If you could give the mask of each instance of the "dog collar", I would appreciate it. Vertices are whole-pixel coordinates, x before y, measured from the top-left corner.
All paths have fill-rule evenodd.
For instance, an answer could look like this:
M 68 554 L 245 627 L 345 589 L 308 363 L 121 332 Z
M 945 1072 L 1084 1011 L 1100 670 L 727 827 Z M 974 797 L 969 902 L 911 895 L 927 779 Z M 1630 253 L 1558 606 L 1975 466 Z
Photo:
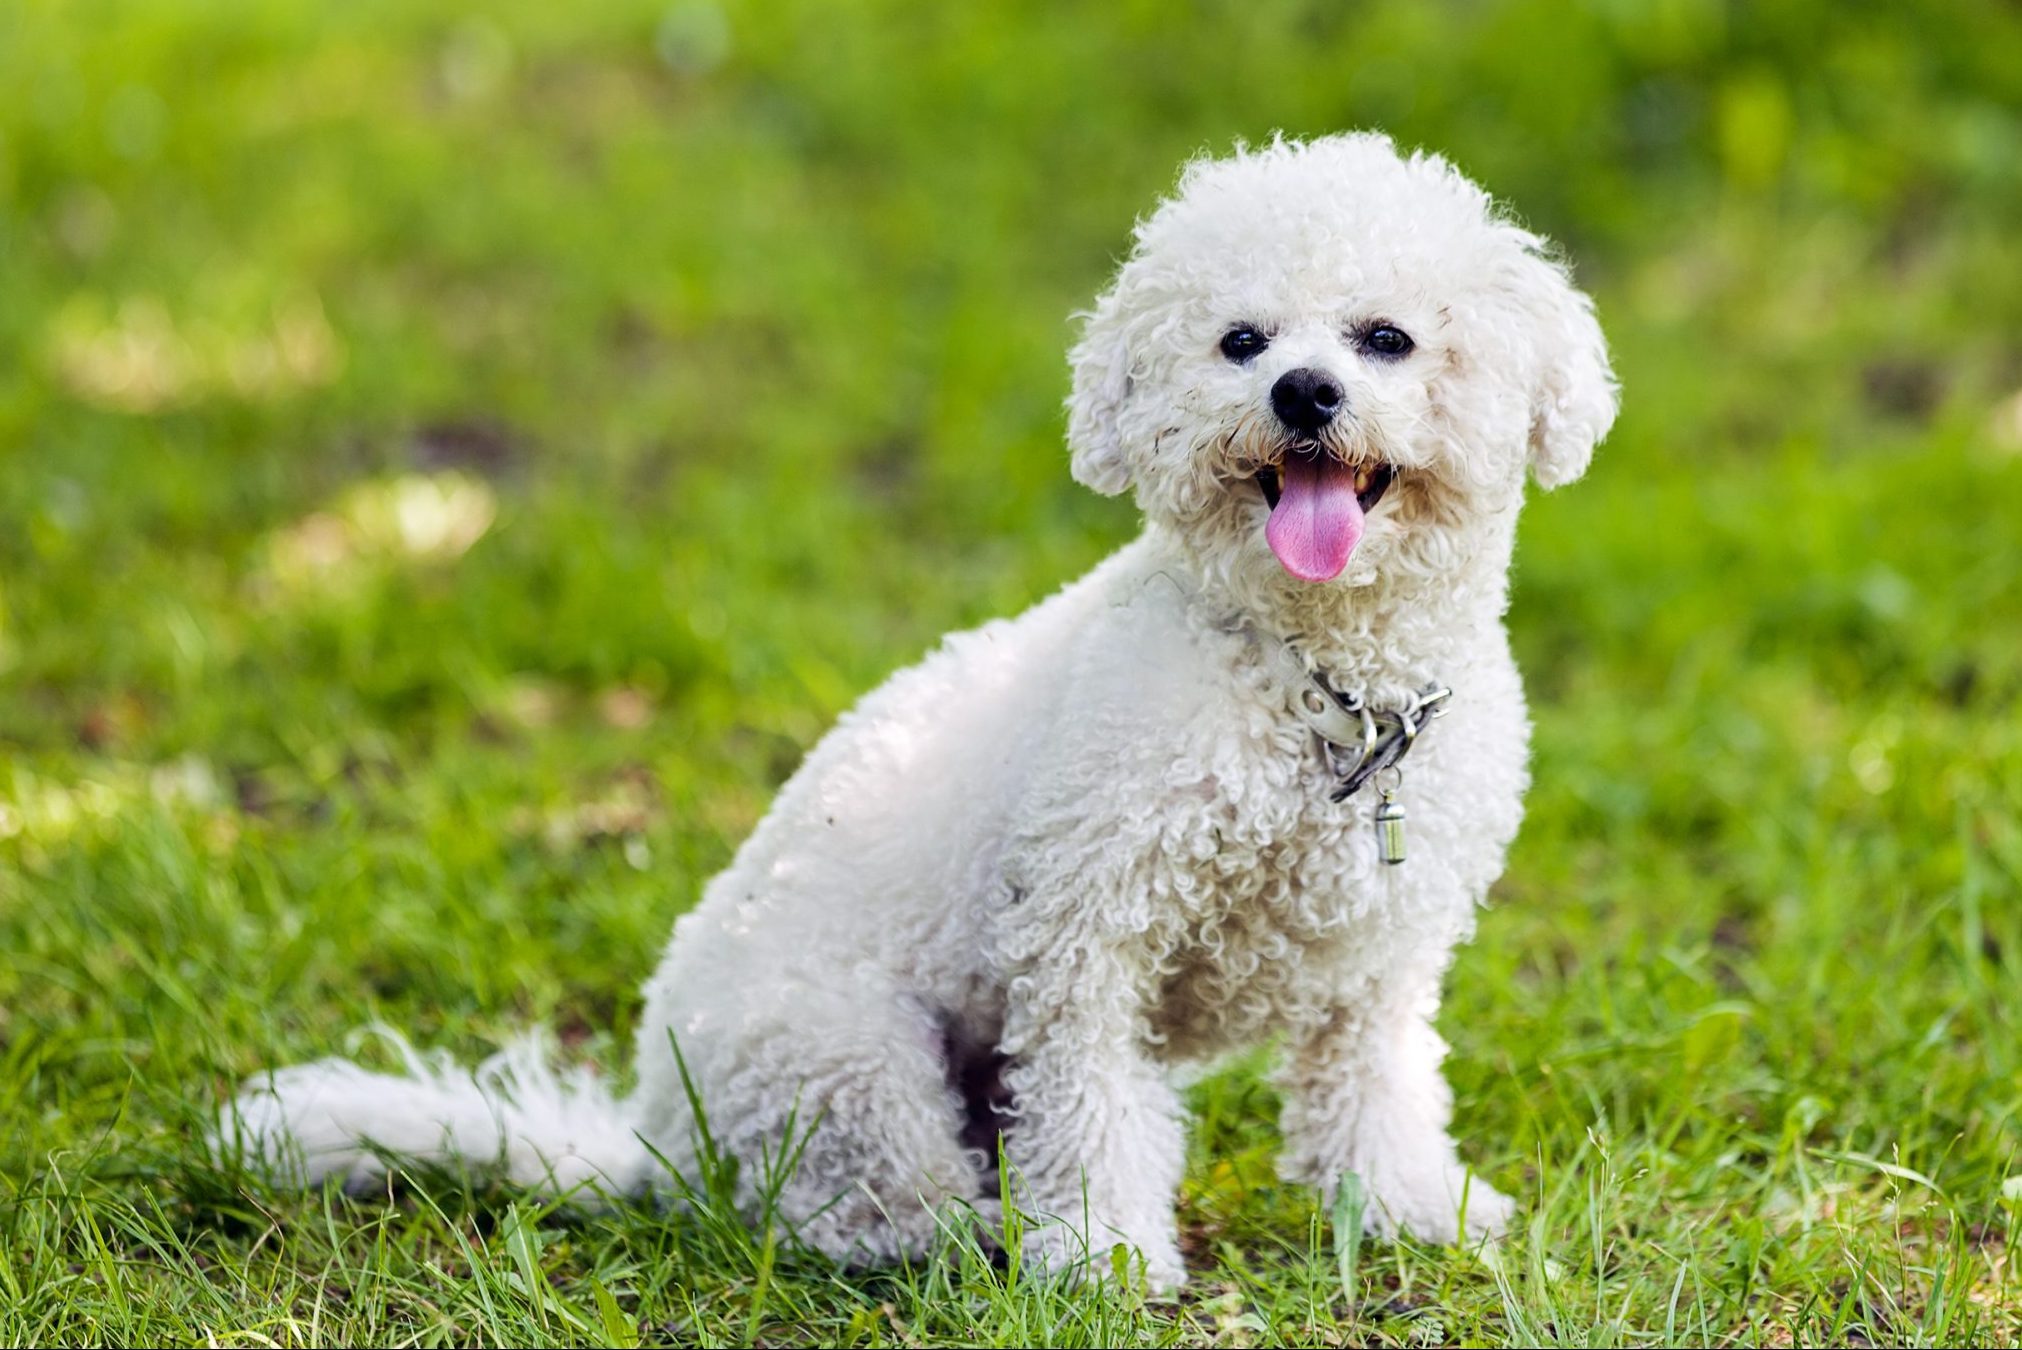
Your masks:
M 1291 711 L 1312 730 L 1320 745 L 1324 762 L 1337 781 L 1329 795 L 1332 802 L 1345 801 L 1382 770 L 1397 767 L 1417 742 L 1417 737 L 1432 720 L 1443 714 L 1453 690 L 1434 682 L 1415 693 L 1403 708 L 1373 708 L 1358 694 L 1341 692 L 1323 672 L 1309 668 L 1289 644 L 1276 644 L 1285 673 L 1285 686 Z

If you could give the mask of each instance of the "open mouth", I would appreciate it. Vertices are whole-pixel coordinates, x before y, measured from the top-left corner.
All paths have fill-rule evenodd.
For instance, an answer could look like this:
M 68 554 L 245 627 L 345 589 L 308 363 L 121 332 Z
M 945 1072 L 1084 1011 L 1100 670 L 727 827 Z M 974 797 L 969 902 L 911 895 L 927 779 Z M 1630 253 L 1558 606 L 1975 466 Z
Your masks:
M 1380 501 L 1394 478 L 1394 467 L 1380 462 L 1374 465 L 1357 466 L 1353 471 L 1352 483 L 1358 505 L 1365 516 Z M 1275 510 L 1281 498 L 1281 475 L 1277 466 L 1267 466 L 1258 470 L 1255 477 L 1268 507 Z M 1308 459 L 1315 459 L 1320 452 L 1311 447 L 1299 447 L 1288 453 Z
M 1271 512 L 1265 531 L 1268 544 L 1289 575 L 1306 582 L 1327 582 L 1342 573 L 1363 532 L 1366 514 L 1376 506 L 1392 481 L 1394 470 L 1388 463 L 1361 465 L 1345 463 L 1307 442 L 1290 449 L 1279 465 L 1259 470 L 1255 477 Z

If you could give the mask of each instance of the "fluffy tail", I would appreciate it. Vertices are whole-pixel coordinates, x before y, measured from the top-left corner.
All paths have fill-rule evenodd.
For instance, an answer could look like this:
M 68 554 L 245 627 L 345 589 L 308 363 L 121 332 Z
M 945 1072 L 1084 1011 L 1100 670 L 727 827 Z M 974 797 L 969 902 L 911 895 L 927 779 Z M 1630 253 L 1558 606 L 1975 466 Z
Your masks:
M 552 1065 L 546 1036 L 536 1033 L 510 1045 L 472 1070 L 458 1066 L 446 1053 L 421 1054 L 388 1028 L 369 1029 L 394 1048 L 406 1065 L 404 1074 L 375 1073 L 336 1057 L 276 1071 L 247 1083 L 220 1121 L 211 1143 L 218 1156 L 238 1158 L 281 1184 L 307 1185 L 340 1174 L 348 1189 L 370 1188 L 400 1159 L 465 1167 L 559 1194 L 589 1184 L 621 1194 L 644 1188 L 655 1162 L 635 1131 L 631 1110 L 587 1067 L 558 1072 Z

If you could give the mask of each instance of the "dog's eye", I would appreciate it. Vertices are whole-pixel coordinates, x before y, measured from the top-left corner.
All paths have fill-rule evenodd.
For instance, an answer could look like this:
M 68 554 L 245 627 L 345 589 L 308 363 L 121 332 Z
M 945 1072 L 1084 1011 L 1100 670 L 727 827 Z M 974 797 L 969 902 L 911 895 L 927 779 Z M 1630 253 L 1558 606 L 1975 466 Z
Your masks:
M 1415 345 L 1408 335 L 1392 324 L 1380 323 L 1369 328 L 1360 334 L 1358 344 L 1365 354 L 1388 358 L 1397 358 L 1408 354 Z
M 1221 339 L 1220 350 L 1229 360 L 1239 363 L 1247 362 L 1265 349 L 1269 343 L 1269 339 L 1255 327 L 1247 324 L 1239 324 L 1228 331 Z

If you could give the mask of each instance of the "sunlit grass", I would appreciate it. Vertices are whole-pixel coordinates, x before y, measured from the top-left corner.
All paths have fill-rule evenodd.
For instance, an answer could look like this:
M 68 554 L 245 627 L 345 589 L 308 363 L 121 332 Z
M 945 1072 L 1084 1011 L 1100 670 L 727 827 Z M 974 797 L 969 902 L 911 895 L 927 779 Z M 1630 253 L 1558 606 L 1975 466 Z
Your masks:
M 640 0 L 597 6 L 119 2 L 14 7 L 0 47 L 0 1123 L 0 1343 L 2013 1344 L 2022 1334 L 2014 1245 L 2022 1215 L 2022 719 L 2022 276 L 2016 15 L 1992 2 L 1845 16 L 1815 6 L 1301 5 L 890 8 Z M 331 1053 L 375 1019 L 472 1057 L 543 1021 L 570 1057 L 624 1077 L 638 990 L 670 928 L 837 713 L 948 630 L 1029 605 L 1129 536 L 1130 510 L 1072 487 L 1059 441 L 1068 323 L 1185 155 L 1238 137 L 1378 123 L 1448 151 L 1569 248 L 1601 308 L 1627 389 L 1624 418 L 1587 480 L 1528 508 L 1511 622 L 1538 721 L 1529 819 L 1442 1016 L 1466 1157 L 1522 1205 L 1516 1233 L 1493 1253 L 1342 1240 L 1311 1197 L 1274 1180 L 1274 1100 L 1256 1057 L 1200 1083 L 1180 1220 L 1194 1281 L 1177 1301 L 1033 1282 L 957 1226 L 940 1258 L 888 1273 L 842 1272 L 715 1208 L 568 1213 L 529 1197 L 427 1177 L 378 1197 L 276 1193 L 206 1156 L 199 1137 L 221 1093 L 259 1067 Z

